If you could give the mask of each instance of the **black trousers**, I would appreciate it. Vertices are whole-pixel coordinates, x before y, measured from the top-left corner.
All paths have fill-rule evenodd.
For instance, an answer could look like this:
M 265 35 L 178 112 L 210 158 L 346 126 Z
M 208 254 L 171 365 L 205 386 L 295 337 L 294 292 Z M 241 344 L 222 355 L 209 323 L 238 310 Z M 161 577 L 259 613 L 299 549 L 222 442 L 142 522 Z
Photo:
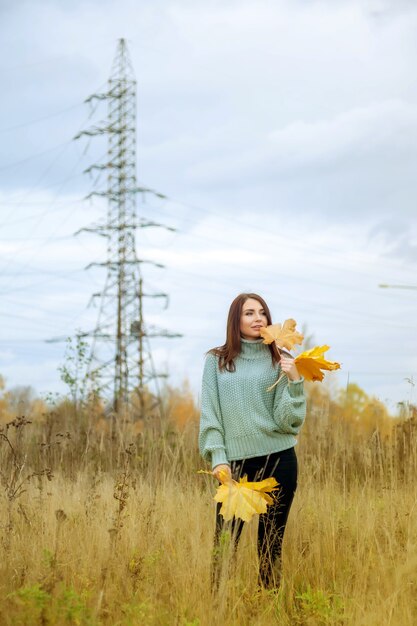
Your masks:
M 275 494 L 275 503 L 269 506 L 266 513 L 259 516 L 257 547 L 259 560 L 259 582 L 263 587 L 270 588 L 279 587 L 280 581 L 282 544 L 286 525 L 290 509 L 297 486 L 298 464 L 294 447 L 264 456 L 232 461 L 231 465 L 232 475 L 235 481 L 247 474 L 248 481 L 256 481 L 273 476 L 277 480 L 279 487 Z M 222 553 L 221 547 L 225 531 L 231 531 L 234 550 L 237 547 L 244 522 L 238 518 L 226 523 L 220 513 L 221 503 L 217 503 L 216 510 L 216 521 L 212 567 L 212 583 L 214 588 L 218 587 Z

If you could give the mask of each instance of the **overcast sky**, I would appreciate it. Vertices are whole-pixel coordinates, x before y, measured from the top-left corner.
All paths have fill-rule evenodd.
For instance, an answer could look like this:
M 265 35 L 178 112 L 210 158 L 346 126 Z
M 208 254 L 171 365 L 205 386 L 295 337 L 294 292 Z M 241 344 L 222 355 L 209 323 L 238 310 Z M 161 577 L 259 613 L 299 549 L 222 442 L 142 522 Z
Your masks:
M 105 117 L 105 108 L 91 112 L 83 100 L 106 87 L 119 37 L 126 37 L 138 84 L 138 180 L 168 196 L 166 201 L 147 196 L 145 205 L 138 200 L 138 214 L 177 228 L 177 233 L 146 229 L 138 234 L 138 255 L 165 264 L 165 270 L 143 266 L 148 290 L 169 292 L 170 304 L 166 311 L 156 302 L 148 303 L 147 322 L 184 334 L 182 339 L 154 340 L 153 349 L 158 368 L 168 370 L 173 385 L 187 377 L 198 392 L 205 350 L 224 342 L 228 305 L 240 291 L 255 291 L 266 297 L 276 322 L 292 317 L 314 337 L 314 343 L 331 345 L 328 356 L 343 363 L 336 380 L 341 387 L 351 380 L 395 409 L 395 402 L 417 398 L 406 378 L 417 380 L 417 290 L 379 289 L 378 284 L 417 285 L 417 190 L 417 6 L 414 2 L 263 0 L 95 1 L 0 1 L 0 70 L 2 85 L 0 133 L 0 261 L 1 325 L 0 370 L 8 386 L 31 385 L 40 393 L 64 391 L 56 368 L 63 362 L 64 342 L 46 343 L 46 339 L 69 336 L 94 326 L 97 310 L 89 305 L 91 294 L 103 288 L 104 270 L 84 270 L 87 263 L 105 261 L 106 251 L 99 237 L 85 233 L 74 237 L 72 233 L 106 217 L 106 204 L 83 201 L 95 183 L 82 171 L 103 156 L 106 147 L 98 141 L 73 141 L 73 136 Z

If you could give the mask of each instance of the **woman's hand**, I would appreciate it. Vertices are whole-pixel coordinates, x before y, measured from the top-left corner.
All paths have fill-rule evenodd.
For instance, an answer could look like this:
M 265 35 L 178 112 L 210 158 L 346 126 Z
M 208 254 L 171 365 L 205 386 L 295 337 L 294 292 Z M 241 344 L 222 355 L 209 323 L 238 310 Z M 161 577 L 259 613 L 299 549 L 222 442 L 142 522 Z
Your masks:
M 293 358 L 282 355 L 280 361 L 281 370 L 285 373 L 290 381 L 296 381 L 301 378 L 296 366 Z
M 231 469 L 229 465 L 227 464 L 218 464 L 213 470 L 213 474 L 218 481 L 222 483 L 228 482 L 232 480 Z

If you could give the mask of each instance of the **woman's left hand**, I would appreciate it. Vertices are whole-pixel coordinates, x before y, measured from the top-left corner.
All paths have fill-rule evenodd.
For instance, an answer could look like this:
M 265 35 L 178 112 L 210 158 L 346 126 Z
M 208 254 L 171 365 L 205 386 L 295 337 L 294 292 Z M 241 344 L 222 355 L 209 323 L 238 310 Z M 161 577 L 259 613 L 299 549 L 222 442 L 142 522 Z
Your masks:
M 301 378 L 296 366 L 293 358 L 282 355 L 280 361 L 281 371 L 285 373 L 290 381 L 296 381 Z

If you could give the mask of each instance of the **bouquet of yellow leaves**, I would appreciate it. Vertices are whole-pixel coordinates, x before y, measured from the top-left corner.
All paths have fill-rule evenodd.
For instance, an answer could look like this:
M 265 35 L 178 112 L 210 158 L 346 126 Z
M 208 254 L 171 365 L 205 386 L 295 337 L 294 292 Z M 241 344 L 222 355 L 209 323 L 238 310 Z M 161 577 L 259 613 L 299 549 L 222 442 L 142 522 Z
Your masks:
M 329 345 L 322 345 L 305 351 L 295 357 L 294 361 L 300 374 L 308 381 L 322 381 L 324 377 L 323 370 L 335 370 L 340 368 L 340 363 L 329 361 L 324 357 L 324 353 L 329 349 Z M 296 322 L 292 319 L 288 319 L 282 324 L 274 324 L 260 329 L 260 333 L 263 338 L 266 345 L 275 342 L 279 352 L 282 349 L 290 350 L 297 344 L 301 344 L 304 338 L 302 334 L 296 331 Z M 267 391 L 272 390 L 279 382 L 284 374 L 282 374 L 278 379 Z
M 226 522 L 234 517 L 239 518 L 248 523 L 255 514 L 261 514 L 266 512 L 268 505 L 272 504 L 275 500 L 268 494 L 278 489 L 278 483 L 274 477 L 267 478 L 261 481 L 253 482 L 248 482 L 246 475 L 238 482 L 232 479 L 225 481 L 219 486 L 213 499 L 217 502 L 223 503 L 220 512 Z M 202 470 L 197 473 L 207 473 L 212 475 L 212 472 Z
M 335 370 L 340 368 L 340 364 L 336 362 L 332 362 L 325 359 L 324 354 L 329 348 L 331 346 L 325 345 L 321 346 L 317 346 L 309 350 L 307 350 L 298 355 L 294 359 L 299 373 L 307 380 L 312 381 L 322 381 L 324 377 L 323 369 L 328 371 Z

